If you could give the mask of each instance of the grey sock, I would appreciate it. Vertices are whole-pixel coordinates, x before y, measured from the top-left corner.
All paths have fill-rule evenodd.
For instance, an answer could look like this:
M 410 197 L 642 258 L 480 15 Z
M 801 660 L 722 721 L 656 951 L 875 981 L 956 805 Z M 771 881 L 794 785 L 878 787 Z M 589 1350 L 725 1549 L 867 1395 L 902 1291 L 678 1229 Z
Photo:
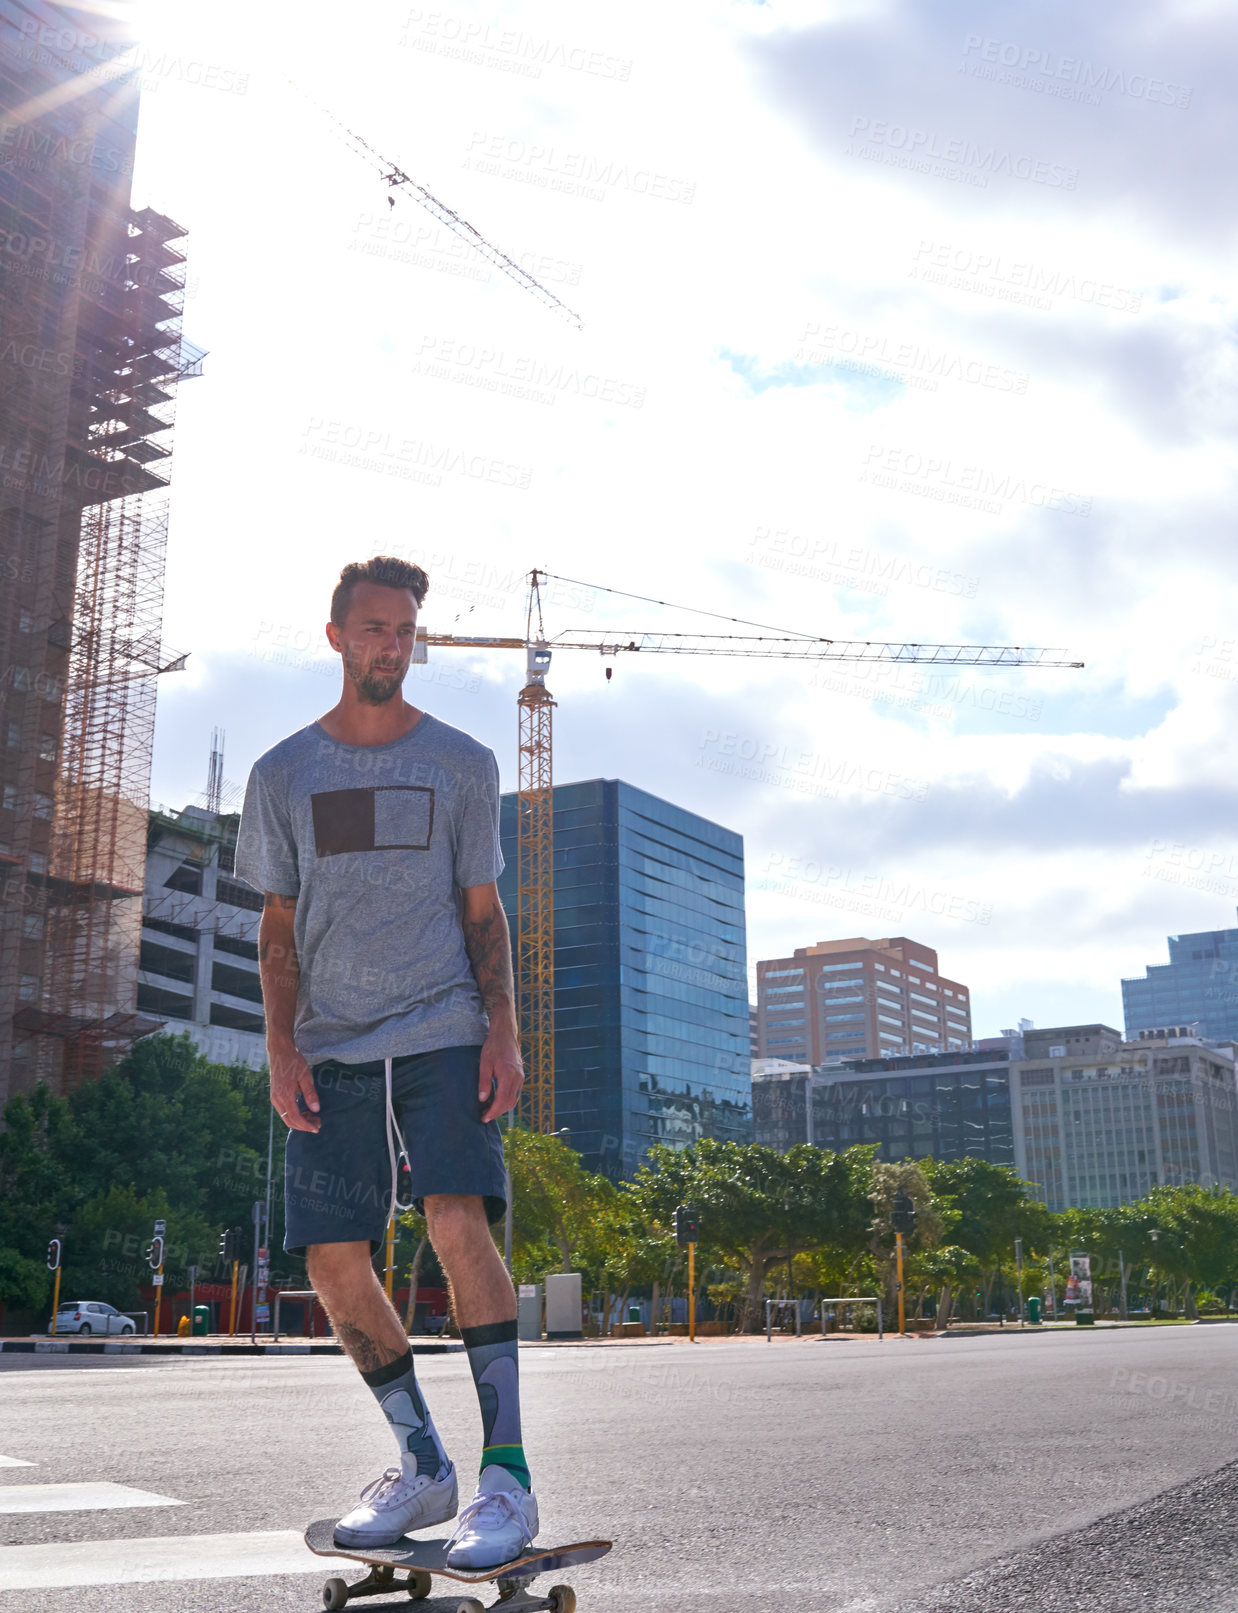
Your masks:
M 519 1394 L 517 1329 L 515 1320 L 461 1329 L 478 1396 L 483 1422 L 482 1470 L 493 1463 L 505 1467 L 525 1489 L 530 1488 L 530 1475 L 522 1443 Z
M 361 1375 L 374 1394 L 394 1432 L 402 1454 L 414 1457 L 417 1475 L 441 1476 L 450 1463 L 416 1383 L 411 1347 L 403 1356 L 387 1365 Z

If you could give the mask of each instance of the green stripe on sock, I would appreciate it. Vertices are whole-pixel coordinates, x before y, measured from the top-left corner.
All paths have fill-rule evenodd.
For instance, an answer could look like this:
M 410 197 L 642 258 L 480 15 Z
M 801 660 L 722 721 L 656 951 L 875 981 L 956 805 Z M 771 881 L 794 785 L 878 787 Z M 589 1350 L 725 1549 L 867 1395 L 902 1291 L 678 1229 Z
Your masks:
M 502 1465 L 526 1489 L 531 1488 L 530 1474 L 522 1444 L 489 1446 L 484 1449 L 481 1458 L 481 1470 L 492 1464 Z

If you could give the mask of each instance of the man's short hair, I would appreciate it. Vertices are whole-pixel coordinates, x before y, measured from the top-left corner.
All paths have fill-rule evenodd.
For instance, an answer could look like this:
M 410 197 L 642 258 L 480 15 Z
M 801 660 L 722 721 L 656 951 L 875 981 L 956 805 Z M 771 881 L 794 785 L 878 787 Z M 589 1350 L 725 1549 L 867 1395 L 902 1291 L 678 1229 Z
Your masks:
M 376 556 L 363 563 L 350 563 L 343 568 L 332 596 L 330 614 L 332 622 L 338 627 L 342 626 L 350 610 L 353 591 L 358 584 L 366 583 L 411 591 L 418 607 L 422 606 L 429 584 L 428 576 L 419 566 L 391 556 Z

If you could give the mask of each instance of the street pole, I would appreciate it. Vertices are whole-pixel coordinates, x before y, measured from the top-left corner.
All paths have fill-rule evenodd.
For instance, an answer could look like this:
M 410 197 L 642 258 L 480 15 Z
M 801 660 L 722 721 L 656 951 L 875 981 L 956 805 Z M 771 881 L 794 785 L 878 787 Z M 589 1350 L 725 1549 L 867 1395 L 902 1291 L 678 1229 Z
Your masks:
M 235 1337 L 236 1321 L 239 1260 L 234 1258 L 232 1262 L 231 1293 L 229 1329 L 229 1337 Z
M 252 1208 L 252 1216 L 254 1229 L 253 1252 L 253 1270 L 251 1278 L 251 1344 L 256 1342 L 257 1320 L 257 1311 L 260 1270 L 259 1254 L 261 1230 L 265 1221 L 265 1201 L 254 1201 Z
M 195 1292 L 197 1269 L 197 1265 L 190 1265 L 189 1269 L 190 1287 L 189 1312 L 191 1332 L 193 1327 L 194 1315 L 194 1308 Z
M 689 1242 L 688 1247 L 688 1335 L 690 1343 L 695 1341 L 694 1269 L 695 1242 Z
M 1051 1292 L 1051 1312 L 1056 1322 L 1056 1291 L 1053 1261 L 1051 1253 L 1048 1258 Z
M 1019 1318 L 1021 1327 L 1025 1326 L 1023 1283 L 1023 1244 L 1021 1238 L 1015 1238 L 1015 1245 L 1019 1299 Z
M 156 1290 L 154 1306 L 154 1324 L 153 1337 L 159 1337 L 160 1308 L 164 1275 L 163 1271 L 164 1251 L 164 1235 L 166 1231 L 166 1221 L 162 1218 L 156 1218 L 154 1225 L 154 1231 L 152 1239 L 152 1252 L 156 1241 L 158 1245 L 159 1262 L 155 1266 L 152 1282 Z
M 897 1287 L 898 1305 L 898 1329 L 900 1337 L 905 1336 L 905 1310 L 903 1276 L 903 1237 L 901 1232 L 896 1232 Z
M 48 1264 L 55 1272 L 51 1327 L 49 1331 L 52 1337 L 56 1337 L 56 1323 L 58 1311 L 58 1298 L 60 1289 L 62 1244 L 60 1238 L 54 1238 L 49 1242 L 48 1253 Z
M 274 1111 L 273 1103 L 269 1110 L 268 1154 L 267 1159 L 265 1214 L 264 1219 L 265 1224 L 269 1228 L 271 1216 L 272 1196 L 273 1133 Z
M 1128 1320 L 1127 1277 L 1124 1261 L 1123 1251 L 1119 1249 L 1118 1254 L 1120 1273 L 1121 1296 L 1120 1307 L 1120 1313 L 1123 1320 Z

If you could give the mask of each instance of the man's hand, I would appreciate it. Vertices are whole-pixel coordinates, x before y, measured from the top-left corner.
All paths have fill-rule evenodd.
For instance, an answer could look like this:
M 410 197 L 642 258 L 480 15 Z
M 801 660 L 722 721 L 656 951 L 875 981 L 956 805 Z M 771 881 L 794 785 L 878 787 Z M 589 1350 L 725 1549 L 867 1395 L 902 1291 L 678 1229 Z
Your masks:
M 271 1074 L 270 1081 L 271 1102 L 276 1111 L 290 1128 L 315 1133 L 321 1129 L 321 1120 L 318 1116 L 319 1104 L 311 1069 L 295 1047 L 277 1051 L 268 1045 L 268 1060 Z M 303 1113 L 298 1104 L 298 1096 L 303 1097 L 306 1107 L 314 1113 Z
M 479 1100 L 482 1104 L 481 1121 L 487 1122 L 515 1107 L 524 1081 L 524 1073 L 518 1041 L 509 1029 L 493 1030 L 482 1046 L 479 1077 Z

